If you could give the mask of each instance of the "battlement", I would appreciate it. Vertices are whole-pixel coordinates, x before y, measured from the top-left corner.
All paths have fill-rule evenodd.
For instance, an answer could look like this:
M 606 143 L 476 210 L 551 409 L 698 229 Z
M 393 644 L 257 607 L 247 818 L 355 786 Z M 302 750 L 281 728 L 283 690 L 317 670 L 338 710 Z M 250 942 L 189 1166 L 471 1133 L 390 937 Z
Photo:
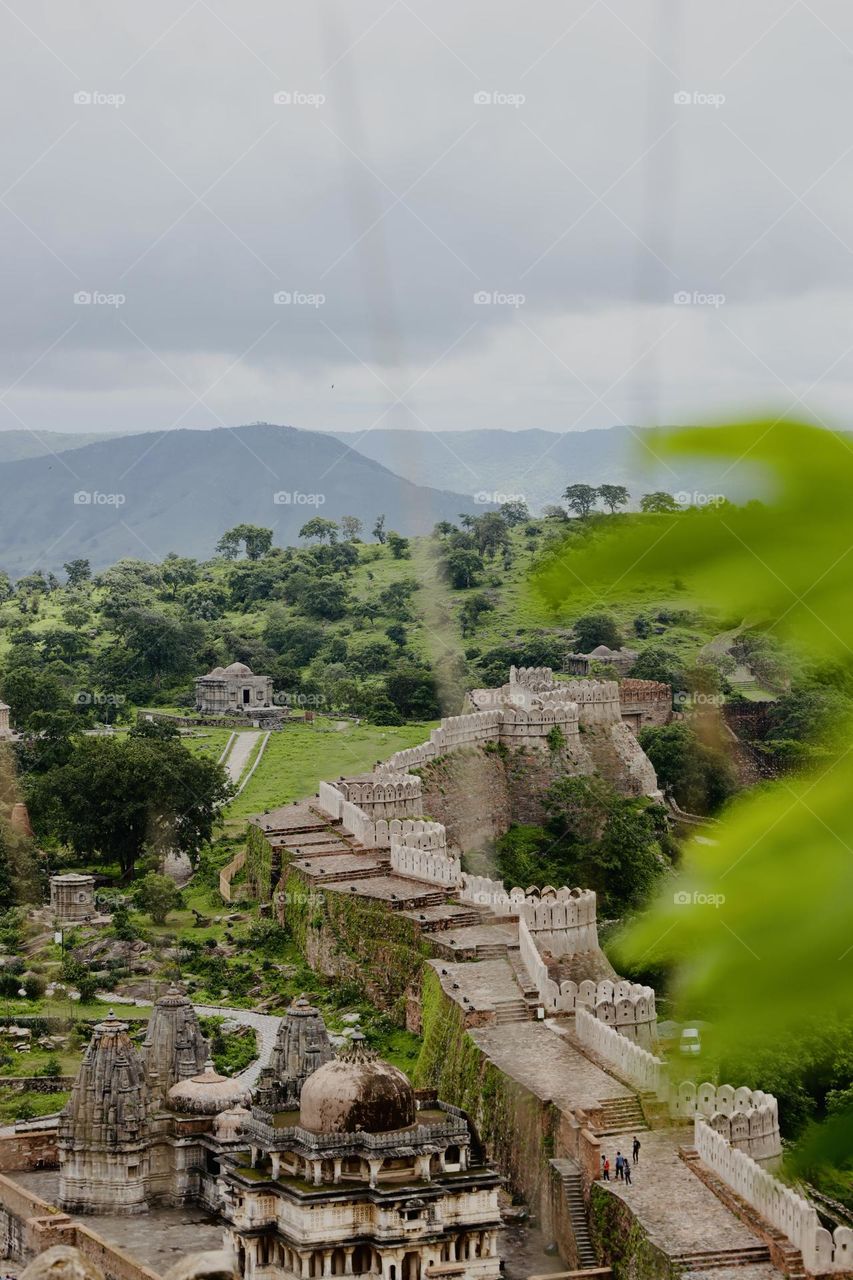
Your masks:
M 360 778 L 344 778 L 333 784 L 349 802 L 358 806 L 371 817 L 388 819 L 417 816 L 422 810 L 422 785 L 419 777 L 398 772 L 387 771 L 368 779 Z

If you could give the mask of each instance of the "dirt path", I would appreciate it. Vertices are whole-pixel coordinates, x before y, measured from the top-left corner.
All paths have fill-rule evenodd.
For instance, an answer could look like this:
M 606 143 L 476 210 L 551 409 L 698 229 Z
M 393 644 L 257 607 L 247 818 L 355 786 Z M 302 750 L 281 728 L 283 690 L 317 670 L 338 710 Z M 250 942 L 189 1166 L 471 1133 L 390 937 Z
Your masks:
M 224 763 L 229 779 L 234 785 L 238 784 L 257 744 L 262 736 L 262 730 L 238 732 Z

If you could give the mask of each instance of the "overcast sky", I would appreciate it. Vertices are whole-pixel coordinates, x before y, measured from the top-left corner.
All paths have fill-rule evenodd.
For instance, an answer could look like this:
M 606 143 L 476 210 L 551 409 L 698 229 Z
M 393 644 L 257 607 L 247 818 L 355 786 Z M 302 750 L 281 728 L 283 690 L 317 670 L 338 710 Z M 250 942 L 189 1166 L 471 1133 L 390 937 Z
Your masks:
M 0 429 L 141 430 L 272 421 L 323 429 L 529 427 L 569 430 L 624 422 L 693 421 L 768 407 L 848 424 L 853 357 L 853 9 L 841 0 L 534 0 L 349 0 L 3 0 L 0 94 L 7 126 L 0 173 L 4 284 Z

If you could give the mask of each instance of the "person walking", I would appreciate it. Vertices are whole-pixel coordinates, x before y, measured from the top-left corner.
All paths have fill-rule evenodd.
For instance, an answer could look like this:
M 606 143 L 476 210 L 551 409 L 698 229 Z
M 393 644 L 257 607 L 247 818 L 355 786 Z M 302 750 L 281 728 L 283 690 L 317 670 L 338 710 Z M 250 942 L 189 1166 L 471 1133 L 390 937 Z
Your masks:
M 623 1168 L 624 1180 L 626 1184 L 631 1184 L 632 1180 L 631 1171 L 631 1167 L 629 1162 L 626 1157 L 623 1161 Z
M 640 1140 L 635 1136 L 633 1139 L 632 1149 L 633 1163 L 637 1165 L 639 1158 L 639 1154 L 641 1146 Z
M 621 1152 L 617 1151 L 615 1164 L 616 1176 L 616 1180 L 623 1180 L 623 1167 L 624 1161 Z
M 602 1156 L 602 1175 L 604 1181 L 610 1181 L 610 1163 L 606 1156 Z

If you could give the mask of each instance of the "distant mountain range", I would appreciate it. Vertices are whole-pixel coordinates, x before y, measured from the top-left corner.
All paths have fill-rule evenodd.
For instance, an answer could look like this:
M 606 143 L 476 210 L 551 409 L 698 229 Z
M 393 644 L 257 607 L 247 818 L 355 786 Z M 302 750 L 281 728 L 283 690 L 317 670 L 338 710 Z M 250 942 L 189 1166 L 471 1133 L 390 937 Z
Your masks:
M 124 556 L 155 560 L 171 551 L 208 559 L 222 531 L 242 521 L 274 528 L 276 545 L 294 544 L 301 526 L 315 513 L 334 520 L 347 513 L 360 517 L 368 534 L 378 513 L 386 514 L 386 527 L 407 535 L 428 533 L 436 521 L 478 511 L 517 495 L 525 499 L 534 515 L 574 482 L 625 484 L 635 508 L 642 493 L 659 488 L 697 500 L 710 493 L 741 499 L 759 495 L 758 478 L 742 467 L 721 478 L 718 467 L 661 463 L 642 451 L 643 431 L 623 427 L 559 434 L 539 430 L 435 432 L 377 429 L 364 433 L 317 432 L 264 424 L 206 431 L 184 429 L 140 434 L 90 435 L 17 431 L 0 432 L 0 567 L 17 576 L 39 566 L 51 570 L 80 555 L 100 569 Z
M 758 478 L 744 466 L 724 475 L 725 467 L 657 461 L 644 442 L 651 435 L 645 428 L 617 427 L 562 433 L 537 430 L 409 431 L 377 428 L 366 433 L 336 433 L 337 438 L 404 477 L 428 485 L 439 485 L 470 495 L 523 495 L 532 512 L 540 512 L 543 506 L 559 502 L 563 490 L 571 483 L 625 484 L 632 498 L 631 506 L 636 510 L 641 494 L 660 489 L 689 495 L 719 493 L 736 501 L 758 496 Z
M 386 527 L 407 535 L 428 533 L 438 519 L 456 519 L 460 512 L 482 510 L 471 498 L 403 480 L 381 464 L 347 448 L 332 435 L 279 426 L 259 425 L 207 431 L 185 430 L 104 438 L 77 448 L 0 463 L 0 566 L 16 577 L 37 567 L 55 570 L 70 559 L 84 556 L 100 569 L 125 556 L 155 561 L 171 551 L 208 559 L 223 531 L 243 521 L 273 528 L 276 545 L 296 544 L 300 527 L 315 514 L 334 520 L 351 513 L 363 520 L 367 537 L 378 514 L 385 513 Z M 3 446 L 11 432 L 0 435 Z

